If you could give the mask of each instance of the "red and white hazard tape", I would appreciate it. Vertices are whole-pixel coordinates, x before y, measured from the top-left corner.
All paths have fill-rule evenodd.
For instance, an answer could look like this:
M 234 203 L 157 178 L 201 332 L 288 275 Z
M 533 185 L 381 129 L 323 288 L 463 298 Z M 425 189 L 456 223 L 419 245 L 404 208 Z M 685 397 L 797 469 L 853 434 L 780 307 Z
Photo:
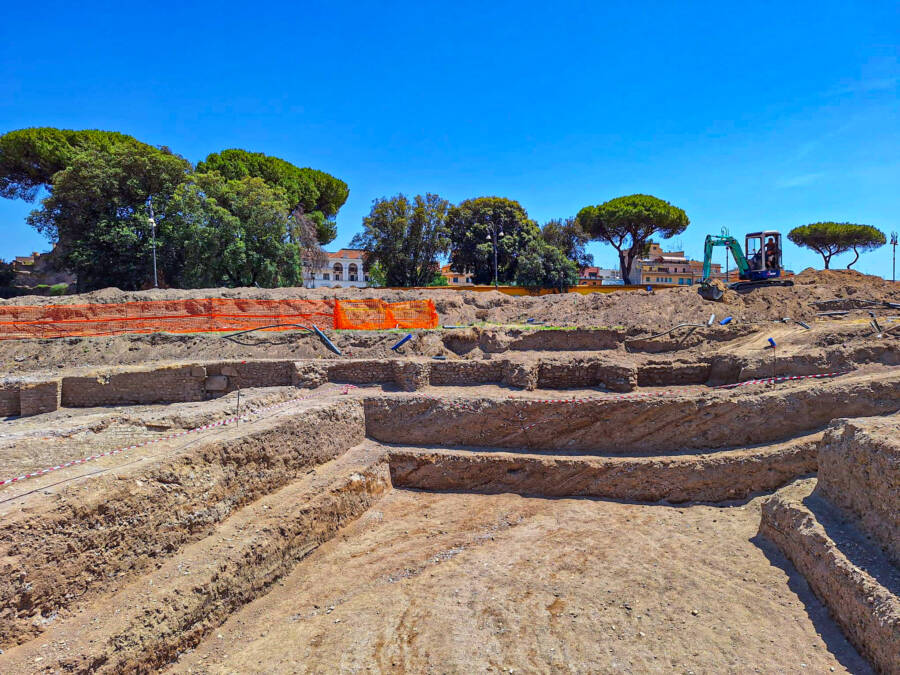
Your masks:
M 814 374 L 810 375 L 803 375 L 785 376 L 762 379 L 752 380 L 737 383 L 714 386 L 713 389 L 728 389 L 755 384 L 776 382 L 809 379 L 815 379 L 833 377 L 849 373 L 852 370 L 846 370 L 827 373 Z
M 315 397 L 322 392 L 318 392 L 305 396 L 297 397 L 278 403 L 254 409 L 240 416 L 234 416 L 201 426 L 187 430 L 135 444 L 92 455 L 1 481 L 0 486 L 2 486 L 45 475 L 51 472 L 82 464 L 102 458 L 112 456 L 128 451 L 179 438 L 184 436 L 246 420 L 257 414 L 274 410 L 304 400 Z M 348 394 L 350 389 L 357 388 L 353 385 L 343 385 L 341 394 Z

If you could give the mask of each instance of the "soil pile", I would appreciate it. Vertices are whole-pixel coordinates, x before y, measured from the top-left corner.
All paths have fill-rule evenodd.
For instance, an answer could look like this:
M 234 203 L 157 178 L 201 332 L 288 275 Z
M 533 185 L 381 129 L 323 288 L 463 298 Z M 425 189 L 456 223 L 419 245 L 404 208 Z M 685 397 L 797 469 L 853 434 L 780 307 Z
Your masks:
M 557 326 L 609 327 L 637 327 L 648 330 L 672 327 L 675 323 L 705 321 L 711 313 L 744 321 L 776 320 L 786 317 L 809 321 L 820 311 L 848 306 L 838 301 L 851 301 L 850 308 L 875 306 L 867 302 L 888 300 L 900 303 L 900 288 L 882 278 L 847 270 L 818 271 L 808 268 L 794 278 L 795 287 L 759 288 L 743 294 L 728 292 L 722 302 L 704 301 L 692 287 L 587 294 L 571 293 L 542 296 L 511 296 L 496 292 L 459 291 L 442 288 L 406 290 L 386 289 L 225 288 L 184 290 L 162 289 L 134 292 L 109 288 L 85 294 L 51 298 L 35 296 L 25 296 L 0 302 L 0 306 L 21 305 L 106 303 L 213 297 L 274 299 L 295 298 L 378 298 L 389 302 L 433 298 L 442 324 L 501 323 L 540 322 Z

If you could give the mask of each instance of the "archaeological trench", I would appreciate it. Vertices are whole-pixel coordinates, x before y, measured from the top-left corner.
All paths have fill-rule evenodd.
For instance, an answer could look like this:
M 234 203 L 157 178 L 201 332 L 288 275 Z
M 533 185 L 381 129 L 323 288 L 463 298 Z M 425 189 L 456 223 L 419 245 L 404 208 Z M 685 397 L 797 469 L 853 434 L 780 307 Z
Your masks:
M 220 336 L 196 337 L 193 358 L 171 359 L 165 339 L 148 336 L 22 341 L 0 388 L 0 479 L 19 478 L 0 487 L 0 672 L 900 672 L 900 339 L 819 321 L 808 329 L 794 324 L 715 326 L 678 339 L 619 329 L 546 330 L 473 328 L 421 331 L 394 352 L 399 333 L 332 336 L 343 356 L 330 353 L 313 336 L 300 332 L 248 335 L 241 357 L 215 358 Z M 772 335 L 779 341 L 777 359 L 764 347 Z M 78 354 L 91 354 L 94 362 L 78 366 Z

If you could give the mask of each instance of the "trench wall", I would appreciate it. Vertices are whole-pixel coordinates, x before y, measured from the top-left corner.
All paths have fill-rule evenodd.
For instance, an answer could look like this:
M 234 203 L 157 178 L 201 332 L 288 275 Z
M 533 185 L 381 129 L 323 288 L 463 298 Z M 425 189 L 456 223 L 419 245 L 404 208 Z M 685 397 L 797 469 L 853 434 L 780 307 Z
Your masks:
M 896 565 L 900 567 L 900 466 L 900 414 L 885 419 L 841 420 L 838 426 L 828 431 L 819 449 L 818 491 L 828 500 L 854 516 L 860 527 L 882 546 Z
M 895 568 L 852 527 L 848 529 L 840 523 L 840 516 L 832 512 L 834 507 L 814 494 L 801 500 L 790 495 L 776 494 L 762 504 L 760 533 L 775 544 L 794 565 L 827 607 L 850 641 L 872 664 L 877 672 L 893 674 L 900 672 L 900 580 Z
M 892 413 L 900 409 L 900 372 L 892 372 L 864 380 L 824 380 L 804 388 L 769 389 L 752 393 L 722 391 L 691 396 L 670 396 L 662 398 L 604 399 L 557 403 L 522 399 L 440 399 L 416 395 L 402 397 L 385 394 L 365 399 L 367 435 L 382 442 L 409 445 L 469 446 L 611 454 L 669 452 L 741 446 L 776 441 L 824 428 L 833 418 L 847 416 L 859 417 Z
M 236 361 L 170 365 L 150 368 L 124 368 L 33 381 L 22 378 L 0 382 L 0 416 L 30 415 L 53 411 L 60 407 L 83 407 L 187 402 L 207 400 L 242 388 L 277 386 L 315 387 L 326 383 L 379 384 L 396 385 L 400 390 L 413 391 L 431 385 L 462 385 L 501 384 L 525 389 L 600 386 L 613 391 L 630 391 L 636 386 L 637 378 L 632 366 L 615 364 L 603 359 L 582 358 L 571 361 L 545 361 L 533 362 L 504 359 L 477 361 L 432 361 L 424 359 L 381 359 L 282 361 Z
M 42 501 L 40 507 L 8 512 L 0 523 L 0 646 L 20 642 L 41 630 L 40 617 L 50 616 L 77 599 L 82 601 L 125 582 L 154 567 L 156 561 L 207 535 L 239 508 L 305 475 L 309 470 L 339 456 L 365 440 L 363 410 L 360 401 L 345 398 L 301 405 L 296 414 L 278 416 L 246 425 L 221 437 L 202 437 L 179 449 L 177 445 L 160 460 L 140 463 L 64 487 L 53 501 Z
M 702 454 L 661 457 L 566 457 L 502 452 L 392 448 L 389 454 L 393 486 L 435 491 L 457 491 L 487 494 L 512 493 L 545 497 L 590 497 L 651 502 L 718 501 L 744 498 L 755 492 L 774 489 L 799 476 L 815 472 L 818 433 L 775 446 Z

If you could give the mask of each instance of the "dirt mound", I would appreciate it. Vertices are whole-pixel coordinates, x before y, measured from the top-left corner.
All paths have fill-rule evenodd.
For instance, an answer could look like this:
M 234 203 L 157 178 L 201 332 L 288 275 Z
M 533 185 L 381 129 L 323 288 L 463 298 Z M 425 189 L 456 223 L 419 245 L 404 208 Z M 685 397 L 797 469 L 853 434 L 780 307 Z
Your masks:
M 637 327 L 647 330 L 671 327 L 675 323 L 704 321 L 714 312 L 720 317 L 730 316 L 739 321 L 777 320 L 787 316 L 801 320 L 811 320 L 821 308 L 814 303 L 837 299 L 891 300 L 900 303 L 900 288 L 881 278 L 846 270 L 817 271 L 809 269 L 796 276 L 794 287 L 759 288 L 746 293 L 727 293 L 722 302 L 713 303 L 703 300 L 693 287 L 586 294 L 572 293 L 542 296 L 511 296 L 495 291 L 484 292 L 460 291 L 439 288 L 407 290 L 385 289 L 226 288 L 185 290 L 162 289 L 134 292 L 108 288 L 85 294 L 54 298 L 27 296 L 0 301 L 0 305 L 25 305 L 103 303 L 213 297 L 271 299 L 296 298 L 379 298 L 388 302 L 416 299 L 433 299 L 442 324 L 543 322 L 549 325 L 597 327 Z

